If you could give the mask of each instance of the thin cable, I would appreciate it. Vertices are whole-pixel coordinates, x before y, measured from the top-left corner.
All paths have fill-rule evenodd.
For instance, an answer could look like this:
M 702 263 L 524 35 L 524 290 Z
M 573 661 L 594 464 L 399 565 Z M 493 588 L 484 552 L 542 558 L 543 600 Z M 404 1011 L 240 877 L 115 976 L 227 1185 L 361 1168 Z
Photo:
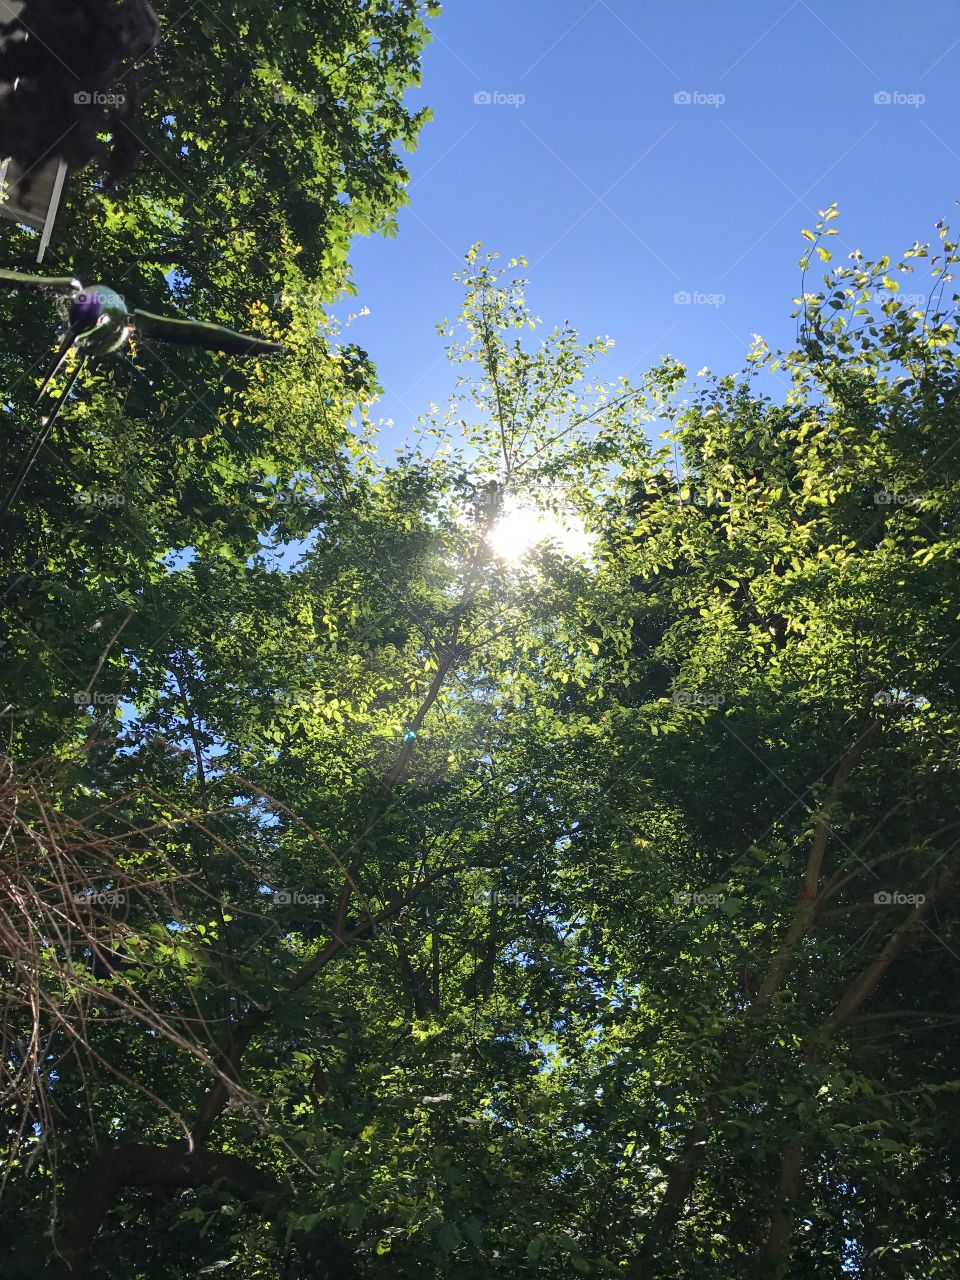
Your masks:
M 4 518 L 20 491 L 49 436 L 55 422 L 68 397 L 87 362 L 87 357 L 81 357 L 76 367 L 70 376 L 62 393 L 55 403 L 51 412 L 41 423 L 41 429 L 18 471 L 12 487 L 0 505 L 0 519 Z

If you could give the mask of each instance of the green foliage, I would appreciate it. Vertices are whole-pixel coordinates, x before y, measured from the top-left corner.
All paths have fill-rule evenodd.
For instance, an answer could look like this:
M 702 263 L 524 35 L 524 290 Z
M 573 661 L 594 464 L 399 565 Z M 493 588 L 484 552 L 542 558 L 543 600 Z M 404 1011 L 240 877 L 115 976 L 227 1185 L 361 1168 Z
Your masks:
M 170 380 L 170 411 L 95 384 L 70 408 L 55 457 L 44 458 L 6 549 L 10 616 L 4 635 L 6 880 L 46 906 L 35 976 L 43 1050 L 27 1089 L 7 1091 L 13 1150 L 2 1212 L 24 1243 L 22 1275 L 49 1246 L 47 1212 L 56 1187 L 60 1252 L 91 1277 L 285 1276 L 392 1277 L 593 1276 L 949 1277 L 956 1269 L 957 995 L 943 956 L 956 953 L 956 702 L 957 300 L 945 292 L 957 250 L 944 229 L 938 255 L 917 244 L 899 265 L 855 261 L 800 298 L 798 347 L 779 357 L 758 346 L 744 375 L 688 385 L 685 370 L 667 359 L 636 383 L 599 376 L 611 342 L 540 324 L 527 305 L 521 262 L 467 253 L 460 317 L 440 327 L 460 377 L 452 402 L 421 419 L 430 447 L 387 464 L 376 455 L 365 361 L 294 317 L 295 358 L 197 385 L 216 407 L 211 417 Z M 179 288 L 220 315 L 202 265 L 224 282 L 224 307 L 270 331 L 262 298 L 303 211 L 263 174 L 343 176 L 324 149 L 344 145 L 362 175 L 342 235 L 373 227 L 395 207 L 395 174 L 364 112 L 392 139 L 415 127 L 398 105 L 423 35 L 408 6 L 352 6 L 318 23 L 251 3 L 238 17 L 248 44 L 231 75 L 268 86 L 310 35 L 318 43 L 289 103 L 305 131 L 245 172 L 230 255 L 214 236 Z M 234 125 L 209 128 L 217 92 L 187 57 L 189 24 L 204 30 L 220 77 L 224 34 L 201 9 L 176 37 L 177 145 L 205 193 L 246 140 Z M 173 196 L 145 178 L 135 229 L 110 220 L 84 243 L 92 256 L 157 235 Z M 56 917 L 61 868 L 123 893 L 125 902 Z M 303 249 L 316 299 L 328 297 L 344 261 L 331 221 Z M 7 1076 L 34 1024 L 15 984 L 7 1001 Z M 344 136 L 307 95 L 339 86 L 347 76 Z M 934 288 L 925 311 L 900 298 L 897 275 L 925 270 Z M 83 1191 L 107 1178 L 114 1192 L 103 1224 Z M 73 504 L 83 489 L 123 493 L 123 505 Z M 832 230 L 830 209 L 808 243 L 815 253 Z M 785 397 L 763 394 L 769 373 L 787 378 Z

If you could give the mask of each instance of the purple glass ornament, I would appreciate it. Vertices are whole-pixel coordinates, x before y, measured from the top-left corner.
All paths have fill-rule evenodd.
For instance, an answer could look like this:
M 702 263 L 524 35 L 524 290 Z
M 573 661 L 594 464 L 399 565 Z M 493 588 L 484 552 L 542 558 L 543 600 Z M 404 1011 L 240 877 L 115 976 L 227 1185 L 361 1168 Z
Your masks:
M 70 307 L 69 318 L 71 329 L 81 332 L 87 331 L 95 325 L 101 313 L 102 307 L 102 298 L 97 290 L 86 290 L 77 294 Z

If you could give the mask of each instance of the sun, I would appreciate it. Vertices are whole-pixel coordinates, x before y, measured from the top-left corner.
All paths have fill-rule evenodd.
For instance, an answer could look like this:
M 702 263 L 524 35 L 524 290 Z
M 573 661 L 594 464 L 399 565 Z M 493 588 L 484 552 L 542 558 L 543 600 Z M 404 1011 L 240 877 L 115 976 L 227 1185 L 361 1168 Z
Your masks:
M 553 513 L 526 506 L 517 505 L 503 514 L 487 536 L 487 541 L 495 556 L 509 563 L 517 563 L 536 546 L 545 542 L 553 543 L 562 554 L 573 557 L 589 555 L 591 540 L 578 516 L 569 516 L 564 519 Z

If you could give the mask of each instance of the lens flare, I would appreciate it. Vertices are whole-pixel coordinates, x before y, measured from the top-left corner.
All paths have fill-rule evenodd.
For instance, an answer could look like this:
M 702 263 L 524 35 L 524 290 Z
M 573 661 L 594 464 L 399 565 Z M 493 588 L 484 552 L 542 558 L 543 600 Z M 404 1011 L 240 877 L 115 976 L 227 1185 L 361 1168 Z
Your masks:
M 518 505 L 504 513 L 488 534 L 487 541 L 495 556 L 509 563 L 516 563 L 541 543 L 551 543 L 564 555 L 572 557 L 587 556 L 591 548 L 591 539 L 579 518 L 575 516 L 560 517 L 554 513 Z

